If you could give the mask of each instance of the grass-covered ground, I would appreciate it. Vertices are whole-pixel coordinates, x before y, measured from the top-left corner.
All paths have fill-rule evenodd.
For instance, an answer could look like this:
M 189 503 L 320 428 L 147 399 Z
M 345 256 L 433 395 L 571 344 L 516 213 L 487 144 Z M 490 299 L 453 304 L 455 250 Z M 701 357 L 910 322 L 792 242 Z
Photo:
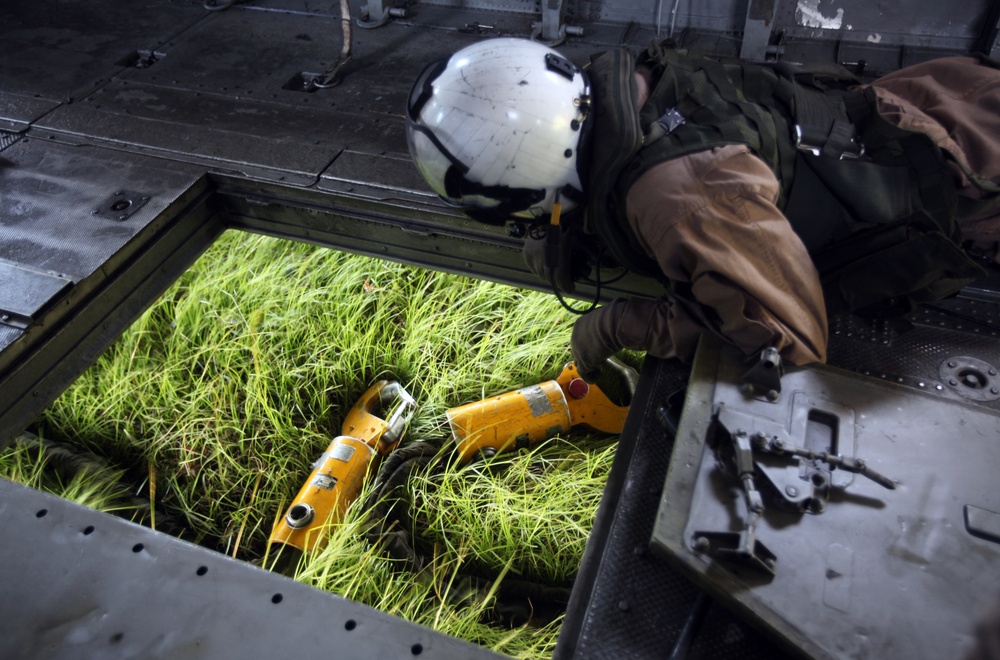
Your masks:
M 572 318 L 551 296 L 253 235 L 229 232 L 42 416 L 33 430 L 42 441 L 23 440 L 0 453 L 0 474 L 94 507 L 118 513 L 249 562 L 263 565 L 270 530 L 310 472 L 310 466 L 339 431 L 345 412 L 376 378 L 396 379 L 420 402 L 407 439 L 446 443 L 444 411 L 452 407 L 555 377 L 570 358 L 568 347 Z M 573 435 L 503 460 L 503 469 L 489 471 L 478 466 L 415 477 L 411 484 L 420 541 L 431 567 L 420 573 L 400 569 L 364 539 L 362 498 L 331 536 L 328 547 L 302 563 L 297 579 L 516 657 L 550 657 L 560 623 L 510 629 L 488 623 L 489 587 L 464 598 L 467 575 L 567 587 L 578 568 L 614 452 L 614 438 Z M 82 453 L 86 460 L 65 460 L 66 451 Z

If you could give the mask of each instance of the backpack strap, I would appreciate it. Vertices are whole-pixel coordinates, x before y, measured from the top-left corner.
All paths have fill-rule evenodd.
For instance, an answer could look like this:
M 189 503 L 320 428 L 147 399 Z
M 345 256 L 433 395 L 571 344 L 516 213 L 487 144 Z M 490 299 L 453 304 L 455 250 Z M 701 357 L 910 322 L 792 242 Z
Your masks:
M 643 131 L 640 122 L 635 78 L 636 62 L 632 54 L 624 49 L 614 49 L 594 56 L 586 68 L 594 102 L 593 146 L 588 167 L 588 196 L 590 201 L 586 208 L 584 222 L 585 231 L 598 236 L 602 241 L 609 255 L 617 264 L 642 275 L 663 278 L 657 263 L 636 244 L 623 213 L 624 201 L 617 192 L 618 176 L 643 145 Z

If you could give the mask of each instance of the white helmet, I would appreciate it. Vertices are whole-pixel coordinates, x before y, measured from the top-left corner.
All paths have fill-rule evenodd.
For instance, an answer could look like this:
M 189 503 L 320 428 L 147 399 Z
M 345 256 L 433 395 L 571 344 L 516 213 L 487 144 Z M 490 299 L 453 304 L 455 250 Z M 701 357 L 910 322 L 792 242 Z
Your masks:
M 407 105 L 407 136 L 411 154 L 426 181 L 447 203 L 464 208 L 471 216 L 489 222 L 541 218 L 550 214 L 557 197 L 565 213 L 583 202 L 580 149 L 590 103 L 589 84 L 583 70 L 550 48 L 527 39 L 499 38 L 482 41 L 426 66 L 414 84 Z

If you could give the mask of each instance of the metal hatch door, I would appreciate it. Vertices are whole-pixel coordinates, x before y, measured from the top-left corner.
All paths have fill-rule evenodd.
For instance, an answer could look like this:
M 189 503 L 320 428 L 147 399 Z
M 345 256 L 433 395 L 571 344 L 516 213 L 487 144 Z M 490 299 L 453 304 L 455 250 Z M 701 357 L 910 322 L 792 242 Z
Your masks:
M 704 342 L 696 361 L 653 534 L 653 549 L 678 565 L 719 598 L 809 656 L 828 658 L 961 658 L 971 644 L 973 627 L 1000 598 L 1000 492 L 995 471 L 1000 462 L 1000 415 L 993 409 L 820 365 L 790 370 L 782 377 L 782 394 L 776 402 L 742 395 L 738 383 L 747 366 L 733 350 Z M 765 506 L 754 530 L 747 536 L 749 498 L 737 475 L 736 456 L 752 457 L 753 469 L 743 469 Z M 824 453 L 862 462 L 861 473 L 851 472 Z

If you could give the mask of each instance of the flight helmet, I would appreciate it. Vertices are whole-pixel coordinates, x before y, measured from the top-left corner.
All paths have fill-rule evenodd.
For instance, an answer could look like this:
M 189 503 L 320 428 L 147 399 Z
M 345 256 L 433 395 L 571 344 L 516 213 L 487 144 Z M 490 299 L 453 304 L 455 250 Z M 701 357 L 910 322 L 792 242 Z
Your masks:
M 564 214 L 583 204 L 582 170 L 586 159 L 580 152 L 586 145 L 585 131 L 589 128 L 590 87 L 583 70 L 551 48 L 526 39 L 498 38 L 481 41 L 427 65 L 416 80 L 407 103 L 407 139 L 412 158 L 431 188 L 446 202 L 462 209 L 473 217 L 490 223 L 548 218 L 557 200 Z

